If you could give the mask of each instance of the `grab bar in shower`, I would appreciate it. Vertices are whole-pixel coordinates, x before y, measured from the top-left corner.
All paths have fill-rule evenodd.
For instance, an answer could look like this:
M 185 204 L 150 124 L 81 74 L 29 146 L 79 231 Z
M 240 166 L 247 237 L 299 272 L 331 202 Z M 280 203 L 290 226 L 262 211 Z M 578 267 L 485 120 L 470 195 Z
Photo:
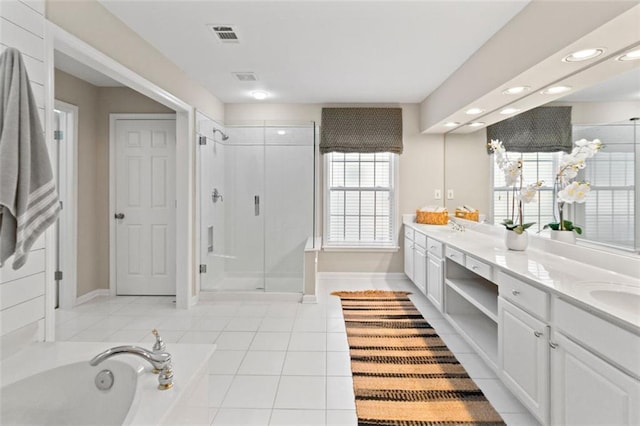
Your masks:
M 255 216 L 259 216 L 260 214 L 260 197 L 257 195 L 255 195 L 254 198 L 254 214 Z

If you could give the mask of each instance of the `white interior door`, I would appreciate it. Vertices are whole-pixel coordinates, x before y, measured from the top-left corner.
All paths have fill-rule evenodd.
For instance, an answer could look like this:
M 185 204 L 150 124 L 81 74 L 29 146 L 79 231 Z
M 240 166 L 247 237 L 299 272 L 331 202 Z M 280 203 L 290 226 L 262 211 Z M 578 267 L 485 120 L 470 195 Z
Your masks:
M 176 291 L 175 273 L 176 263 L 176 233 L 175 156 L 176 134 L 175 120 L 119 119 L 115 121 L 115 210 L 113 219 L 116 223 L 115 241 L 116 257 L 116 291 L 118 295 L 174 295 Z

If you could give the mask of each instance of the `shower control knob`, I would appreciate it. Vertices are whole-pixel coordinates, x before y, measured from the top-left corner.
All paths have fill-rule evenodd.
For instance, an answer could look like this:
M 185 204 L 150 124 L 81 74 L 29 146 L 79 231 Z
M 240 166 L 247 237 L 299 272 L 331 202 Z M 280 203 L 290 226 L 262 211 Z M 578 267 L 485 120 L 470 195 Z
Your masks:
M 120 219 L 124 219 L 125 216 L 124 213 L 117 213 L 114 215 L 115 219 L 122 220 Z

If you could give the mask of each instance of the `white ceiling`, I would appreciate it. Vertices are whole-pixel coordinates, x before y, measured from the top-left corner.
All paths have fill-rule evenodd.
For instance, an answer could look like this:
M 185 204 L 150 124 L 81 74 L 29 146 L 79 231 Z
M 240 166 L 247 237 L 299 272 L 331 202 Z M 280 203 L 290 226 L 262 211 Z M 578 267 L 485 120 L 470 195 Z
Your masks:
M 55 49 L 54 54 L 54 67 L 64 72 L 98 87 L 122 87 L 122 84 L 108 77 L 96 70 Z
M 560 99 L 563 102 L 596 102 L 619 101 L 640 101 L 640 67 L 626 72 L 608 79 L 598 84 L 575 93 Z
M 443 82 L 494 34 L 520 11 L 530 1 L 486 1 L 474 0 L 452 1 L 242 1 L 154 1 L 132 1 L 100 0 L 104 6 L 193 78 L 206 87 L 223 102 L 255 102 L 249 95 L 252 90 L 267 90 L 271 95 L 267 102 L 318 103 L 334 102 L 420 102 Z M 205 24 L 229 24 L 235 27 L 240 40 L 239 44 L 223 44 L 216 39 Z M 230 73 L 254 71 L 260 79 L 256 82 L 239 82 Z

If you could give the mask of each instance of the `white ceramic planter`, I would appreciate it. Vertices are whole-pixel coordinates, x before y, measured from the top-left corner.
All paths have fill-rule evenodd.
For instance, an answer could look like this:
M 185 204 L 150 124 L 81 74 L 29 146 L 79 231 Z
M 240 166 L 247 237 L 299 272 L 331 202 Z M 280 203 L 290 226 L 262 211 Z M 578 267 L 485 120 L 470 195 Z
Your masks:
M 576 235 L 574 231 L 558 230 L 551 230 L 550 236 L 552 240 L 560 241 L 571 244 L 576 244 Z
M 525 231 L 520 234 L 515 233 L 517 232 L 506 230 L 505 243 L 506 247 L 510 250 L 518 251 L 522 251 L 526 249 L 528 245 L 528 235 L 526 231 Z

